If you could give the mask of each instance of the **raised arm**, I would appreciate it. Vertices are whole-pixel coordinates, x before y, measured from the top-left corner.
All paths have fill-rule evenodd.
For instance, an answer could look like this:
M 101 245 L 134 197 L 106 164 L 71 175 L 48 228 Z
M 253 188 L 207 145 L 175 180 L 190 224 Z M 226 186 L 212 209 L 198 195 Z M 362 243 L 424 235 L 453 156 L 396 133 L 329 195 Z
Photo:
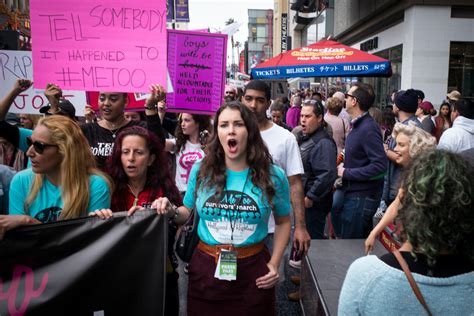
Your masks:
M 367 238 L 365 242 L 365 253 L 368 254 L 373 248 L 376 239 L 380 234 L 389 224 L 393 222 L 398 214 L 398 210 L 401 204 L 401 199 L 402 193 L 401 188 L 394 201 L 390 204 L 385 213 L 380 221 L 373 229 Z
M 166 92 L 163 87 L 157 84 L 153 84 L 149 86 L 150 90 L 150 95 L 147 99 L 145 103 L 145 109 L 146 121 L 148 130 L 156 134 L 159 139 L 161 144 L 165 145 L 165 134 L 163 130 L 160 117 L 158 111 L 157 107 L 158 103 L 166 98 Z
M 9 110 L 15 99 L 21 92 L 25 91 L 30 88 L 33 83 L 33 82 L 27 79 L 17 79 L 14 84 L 12 88 L 3 98 L 0 102 L 0 121 L 4 120 L 6 115 Z
M 50 108 L 47 113 L 54 114 L 55 114 L 59 112 L 59 101 L 62 96 L 62 91 L 60 87 L 54 84 L 50 83 L 47 84 L 47 85 L 44 93 L 49 102 Z

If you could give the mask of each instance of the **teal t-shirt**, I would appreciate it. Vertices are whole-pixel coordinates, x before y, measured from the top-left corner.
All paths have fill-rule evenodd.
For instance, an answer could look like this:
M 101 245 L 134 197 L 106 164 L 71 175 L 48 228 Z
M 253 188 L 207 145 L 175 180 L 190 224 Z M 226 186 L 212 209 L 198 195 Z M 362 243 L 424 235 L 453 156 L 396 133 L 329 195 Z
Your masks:
M 200 218 L 198 226 L 198 235 L 203 242 L 210 245 L 231 244 L 231 236 L 233 236 L 233 244 L 239 247 L 251 245 L 261 241 L 268 235 L 268 220 L 272 209 L 267 199 L 260 189 L 254 186 L 250 178 L 249 169 L 237 172 L 227 169 L 226 189 L 219 198 L 214 195 L 215 191 L 201 188 L 197 191 L 197 198 L 195 199 L 194 192 L 200 163 L 196 163 L 192 168 L 184 201 L 184 205 L 191 209 L 196 206 Z M 291 207 L 290 203 L 289 184 L 283 170 L 279 167 L 271 165 L 272 179 L 276 192 L 273 198 L 273 210 L 275 216 L 289 216 Z
M 11 183 L 9 199 L 9 215 L 28 215 L 44 223 L 53 222 L 58 219 L 63 207 L 63 202 L 61 196 L 61 189 L 53 184 L 44 177 L 42 186 L 27 213 L 24 209 L 24 204 L 29 192 L 35 173 L 30 169 L 26 169 L 16 174 L 13 178 Z M 90 197 L 87 212 L 91 212 L 99 209 L 110 208 L 110 190 L 105 180 L 101 177 L 97 175 L 90 175 Z
M 23 128 L 19 128 L 19 141 L 18 148 L 25 153 L 26 153 L 29 148 L 27 144 L 26 138 L 31 136 L 33 132 L 32 130 Z M 29 169 L 31 166 L 31 161 L 28 157 L 27 165 Z
M 31 136 L 33 132 L 32 130 L 23 128 L 19 128 L 19 141 L 18 148 L 22 151 L 26 153 L 29 148 L 26 141 L 26 138 Z

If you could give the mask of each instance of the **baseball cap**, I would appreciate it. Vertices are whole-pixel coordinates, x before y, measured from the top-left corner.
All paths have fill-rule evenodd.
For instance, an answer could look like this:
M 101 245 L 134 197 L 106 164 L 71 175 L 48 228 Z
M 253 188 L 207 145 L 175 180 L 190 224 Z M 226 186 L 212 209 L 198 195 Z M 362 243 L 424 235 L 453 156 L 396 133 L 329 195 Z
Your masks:
M 65 99 L 61 99 L 59 102 L 59 111 L 54 114 L 62 115 L 66 116 L 74 120 L 76 120 L 75 111 L 75 109 L 73 105 L 70 101 Z M 52 113 L 47 112 L 52 108 L 50 107 L 52 106 L 48 105 L 41 108 L 39 109 L 40 113 L 47 115 L 52 115 Z
M 8 112 L 5 117 L 5 121 L 10 124 L 16 126 L 20 126 L 20 120 L 16 114 L 14 113 Z

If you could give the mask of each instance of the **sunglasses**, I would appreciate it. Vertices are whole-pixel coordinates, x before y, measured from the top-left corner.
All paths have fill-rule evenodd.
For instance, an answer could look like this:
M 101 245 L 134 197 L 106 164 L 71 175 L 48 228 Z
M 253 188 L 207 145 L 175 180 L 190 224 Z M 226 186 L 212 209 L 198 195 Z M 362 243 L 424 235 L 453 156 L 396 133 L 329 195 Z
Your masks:
M 345 98 L 351 97 L 355 99 L 358 99 L 356 97 L 350 94 L 346 93 L 345 94 Z
M 44 150 L 48 147 L 59 147 L 57 146 L 59 145 L 42 143 L 38 141 L 32 141 L 31 137 L 27 137 L 26 140 L 28 148 L 30 148 L 32 145 L 36 153 L 41 154 L 43 154 Z

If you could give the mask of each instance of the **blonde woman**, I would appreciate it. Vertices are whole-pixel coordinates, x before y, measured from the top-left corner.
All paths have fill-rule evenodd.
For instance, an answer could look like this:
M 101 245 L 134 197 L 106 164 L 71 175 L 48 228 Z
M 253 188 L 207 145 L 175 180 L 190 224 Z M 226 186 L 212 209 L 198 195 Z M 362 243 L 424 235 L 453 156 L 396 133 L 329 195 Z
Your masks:
M 97 169 L 87 141 L 78 125 L 69 118 L 62 116 L 49 116 L 40 120 L 32 135 L 27 140 L 29 147 L 27 152 L 32 168 L 18 173 L 12 180 L 10 193 L 9 214 L 15 216 L 4 216 L 0 218 L 0 238 L 5 231 L 21 225 L 52 222 L 57 220 L 81 217 L 97 209 L 110 208 L 110 183 L 105 175 Z
M 18 114 L 18 117 L 20 121 L 20 127 L 28 129 L 33 130 L 36 126 L 39 120 L 41 119 L 42 115 L 34 114 Z
M 436 148 L 436 138 L 426 132 L 422 129 L 417 127 L 413 124 L 406 125 L 401 123 L 395 124 L 392 136 L 396 139 L 397 146 L 393 149 L 397 155 L 396 162 L 401 168 L 406 169 L 411 163 L 414 157 L 425 151 L 431 150 Z M 373 248 L 374 242 L 377 237 L 385 228 L 389 224 L 394 221 L 395 217 L 398 215 L 398 211 L 403 193 L 400 188 L 394 201 L 390 205 L 379 223 L 371 232 L 365 242 L 365 247 L 366 253 L 370 252 Z

